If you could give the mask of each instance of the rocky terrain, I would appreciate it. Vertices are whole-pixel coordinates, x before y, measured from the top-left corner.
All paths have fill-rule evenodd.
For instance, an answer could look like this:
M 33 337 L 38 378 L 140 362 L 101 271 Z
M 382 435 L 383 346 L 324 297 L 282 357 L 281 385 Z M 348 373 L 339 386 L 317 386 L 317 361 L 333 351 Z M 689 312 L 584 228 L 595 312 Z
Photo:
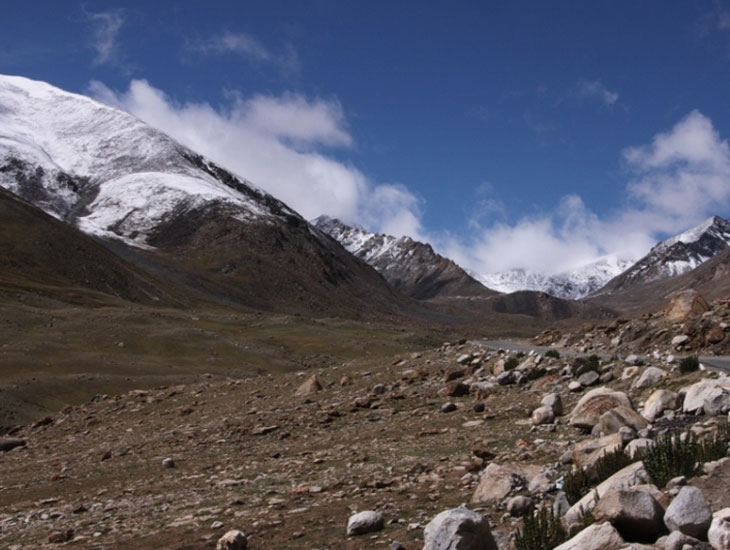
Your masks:
M 586 358 L 582 343 L 527 353 L 469 340 L 381 358 L 357 358 L 334 366 L 238 379 L 203 374 L 197 382 L 97 397 L 10 431 L 0 442 L 0 544 L 7 548 L 178 548 L 374 548 L 511 548 L 534 508 L 554 509 L 563 526 L 560 548 L 708 548 L 727 549 L 730 459 L 716 457 L 689 474 L 656 481 L 639 453 L 663 444 L 662 434 L 692 433 L 698 438 L 716 438 L 723 456 L 727 455 L 726 425 L 730 402 L 730 378 L 714 372 L 679 368 L 685 351 L 706 353 L 698 343 L 654 340 L 653 347 L 606 344 L 596 358 Z M 727 314 L 727 303 L 704 311 L 685 311 L 684 323 L 703 318 L 719 325 Z M 628 452 L 615 473 L 600 460 L 604 452 L 624 449 Z M 588 480 L 577 485 L 579 467 Z

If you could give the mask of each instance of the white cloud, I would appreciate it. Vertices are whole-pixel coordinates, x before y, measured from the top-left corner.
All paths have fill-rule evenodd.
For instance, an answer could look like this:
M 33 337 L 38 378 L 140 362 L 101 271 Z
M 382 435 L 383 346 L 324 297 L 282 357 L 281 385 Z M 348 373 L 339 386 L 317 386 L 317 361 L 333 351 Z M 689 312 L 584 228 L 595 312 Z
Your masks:
M 91 82 L 90 93 L 100 100 L 127 111 L 269 192 L 309 219 L 325 214 L 340 218 L 345 222 L 361 224 L 374 230 L 419 238 L 421 228 L 418 208 L 421 201 L 403 186 L 373 183 L 356 167 L 327 155 L 319 149 L 323 146 L 351 147 L 353 139 L 347 130 L 341 106 L 336 100 L 312 99 L 290 93 L 279 96 L 258 95 L 247 99 L 234 93 L 227 107 L 217 110 L 206 103 L 177 104 L 164 93 L 143 80 L 133 80 L 126 92 L 118 93 L 99 82 Z
M 186 50 L 208 55 L 234 54 L 256 65 L 272 65 L 286 74 L 297 73 L 300 69 L 300 62 L 298 54 L 290 45 L 286 45 L 282 50 L 277 52 L 272 50 L 251 34 L 240 32 L 236 33 L 230 32 L 224 32 L 223 34 L 211 37 L 207 39 L 188 43 Z
M 119 54 L 118 34 L 125 21 L 122 10 L 110 10 L 110 11 L 94 13 L 87 13 L 87 16 L 92 25 L 93 38 L 92 43 L 92 47 L 96 51 L 96 55 L 93 61 L 94 65 L 103 65 L 117 62 Z
M 462 265 L 478 272 L 487 273 L 515 268 L 525 268 L 551 274 L 578 267 L 603 255 L 612 254 L 625 258 L 639 259 L 661 237 L 680 232 L 730 208 L 730 148 L 714 128 L 710 119 L 695 110 L 681 120 L 669 131 L 657 134 L 649 144 L 625 149 L 623 155 L 630 176 L 625 188 L 624 207 L 601 217 L 592 212 L 578 195 L 565 196 L 554 211 L 523 217 L 513 224 L 495 223 L 489 226 L 480 226 L 470 240 L 447 237 L 439 240 L 439 248 Z
M 617 92 L 609 90 L 600 80 L 580 80 L 572 90 L 571 95 L 579 99 L 597 101 L 607 106 L 611 106 L 617 103 L 619 96 Z

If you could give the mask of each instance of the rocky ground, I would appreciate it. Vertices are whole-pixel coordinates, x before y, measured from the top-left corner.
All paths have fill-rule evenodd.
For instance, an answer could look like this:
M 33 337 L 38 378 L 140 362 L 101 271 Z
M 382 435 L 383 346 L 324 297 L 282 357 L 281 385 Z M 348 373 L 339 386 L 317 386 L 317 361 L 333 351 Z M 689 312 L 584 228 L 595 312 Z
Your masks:
M 243 531 L 248 548 L 447 548 L 510 548 L 526 514 L 534 507 L 556 507 L 568 532 L 582 538 L 563 548 L 592 548 L 587 539 L 609 548 L 640 541 L 655 548 L 703 547 L 696 539 L 670 540 L 667 514 L 685 484 L 698 488 L 711 513 L 730 507 L 730 460 L 711 461 L 702 475 L 672 481 L 668 489 L 653 487 L 640 461 L 598 486 L 599 503 L 592 492 L 581 501 L 587 510 L 596 505 L 596 523 L 581 532 L 578 510 L 565 504 L 560 490 L 572 468 L 592 469 L 604 451 L 626 447 L 630 452 L 651 446 L 660 434 L 675 431 L 710 436 L 723 428 L 730 408 L 730 380 L 706 371 L 679 373 L 676 344 L 669 343 L 628 358 L 617 345 L 606 344 L 600 362 L 534 354 L 520 355 L 464 341 L 382 359 L 362 359 L 323 369 L 259 376 L 244 381 L 205 375 L 196 383 L 95 398 L 13 431 L 0 440 L 0 544 L 7 548 L 169 549 L 214 548 L 227 530 Z M 622 499 L 647 500 L 653 523 L 626 529 L 619 512 L 634 509 Z M 347 532 L 348 518 L 361 511 L 374 512 L 364 524 Z M 467 545 L 452 527 L 464 521 L 475 534 Z M 694 535 L 706 540 L 709 524 Z M 477 515 L 452 508 L 466 506 Z

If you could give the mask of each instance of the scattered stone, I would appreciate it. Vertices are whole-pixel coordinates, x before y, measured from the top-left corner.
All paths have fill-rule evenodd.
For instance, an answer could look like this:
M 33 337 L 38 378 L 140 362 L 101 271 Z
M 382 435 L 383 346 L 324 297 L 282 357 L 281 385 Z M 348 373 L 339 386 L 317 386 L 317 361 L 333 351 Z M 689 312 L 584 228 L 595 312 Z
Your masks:
M 624 358 L 625 362 L 630 365 L 637 365 L 642 362 L 641 361 L 639 357 L 635 354 L 631 354 Z
M 311 395 L 316 393 L 322 390 L 322 386 L 318 379 L 316 375 L 312 375 L 299 386 L 295 393 L 296 396 L 302 396 Z
M 561 416 L 563 413 L 563 407 L 562 400 L 559 393 L 549 393 L 543 397 L 541 401 L 541 405 L 549 407 L 552 409 L 555 416 Z
M 708 533 L 708 540 L 714 550 L 730 550 L 730 508 L 725 508 L 718 511 L 714 514 Z
M 663 521 L 664 510 L 653 496 L 648 492 L 635 488 L 607 492 L 602 496 L 592 512 L 594 518 L 598 521 L 609 521 L 625 540 L 637 542 L 650 542 L 655 540 L 664 526 Z
M 68 542 L 74 539 L 75 533 L 74 529 L 68 528 L 70 529 L 56 531 L 52 532 L 49 537 L 48 540 L 49 543 L 56 543 L 56 544 Z
M 568 386 L 568 390 L 571 392 L 577 392 L 582 390 L 583 386 L 580 382 L 576 380 L 573 380 L 569 382 Z
M 677 409 L 680 404 L 680 399 L 678 393 L 663 389 L 658 389 L 652 393 L 645 403 L 642 415 L 648 422 L 653 422 L 662 415 L 664 411 Z
M 624 392 L 614 391 L 604 387 L 600 387 L 587 392 L 578 402 L 571 413 L 569 424 L 582 429 L 590 431 L 598 422 L 602 414 L 618 406 L 622 406 L 633 409 L 630 399 Z
M 618 432 L 622 427 L 630 427 L 635 433 L 648 427 L 648 421 L 632 409 L 624 406 L 620 406 L 609 410 L 602 414 L 599 419 L 598 426 L 599 432 L 606 435 Z
M 680 346 L 686 343 L 690 340 L 689 336 L 685 334 L 681 335 L 678 335 L 672 338 L 671 343 L 672 347 Z
M 462 397 L 470 394 L 470 390 L 469 386 L 457 380 L 455 380 L 447 384 L 446 388 L 445 395 L 451 397 Z
M 709 310 L 709 305 L 705 299 L 696 291 L 692 289 L 688 289 L 675 294 L 664 314 L 665 318 L 671 322 L 679 322 L 683 321 L 689 317 L 695 315 L 700 315 Z
M 24 439 L 20 439 L 0 438 L 0 452 L 7 452 L 17 447 L 26 446 L 26 442 Z
M 254 428 L 250 431 L 252 435 L 265 435 L 275 431 L 279 429 L 279 425 L 271 425 L 269 426 L 262 426 Z
M 622 489 L 626 489 L 649 482 L 649 476 L 642 462 L 638 461 L 624 468 L 601 483 L 592 491 L 591 491 L 583 497 L 570 508 L 564 517 L 564 524 L 568 526 L 580 523 L 580 519 L 584 512 L 592 510 L 595 505 L 595 494 L 600 499 L 605 493 Z
M 440 513 L 426 525 L 424 532 L 424 543 L 423 550 L 498 550 L 490 528 L 488 518 L 465 508 L 454 508 Z
M 724 414 L 730 411 L 730 383 L 719 380 L 708 379 L 704 379 L 682 390 L 685 394 L 682 410 L 686 413 L 696 413 L 701 411 L 707 414 Z
M 628 443 L 625 448 L 625 452 L 632 458 L 639 454 L 649 450 L 651 448 L 656 444 L 654 440 L 647 438 L 637 438 Z
M 217 520 L 213 522 L 212 523 L 210 527 L 215 530 L 217 529 L 221 529 L 224 525 L 225 524 L 221 521 Z
M 521 487 L 526 488 L 530 481 L 541 472 L 541 466 L 535 465 L 512 463 L 500 464 L 490 463 L 482 474 L 480 481 L 472 497 L 471 502 L 476 503 L 492 503 L 501 501 L 515 489 Z
M 587 387 L 592 386 L 598 383 L 600 378 L 600 374 L 595 371 L 589 371 L 584 373 L 579 377 L 577 381 L 582 385 L 580 386 Z
M 246 550 L 248 542 L 244 533 L 239 530 L 230 530 L 223 535 L 217 542 L 216 546 L 216 550 Z
M 653 386 L 666 377 L 666 372 L 659 368 L 650 366 L 644 370 L 639 378 L 634 381 L 631 388 L 639 390 Z
M 665 550 L 682 550 L 686 547 L 694 548 L 700 545 L 700 541 L 694 538 L 684 534 L 679 531 L 672 531 L 669 535 L 663 538 L 665 540 L 659 539 L 657 540 L 657 544 Z M 660 540 L 662 543 L 660 546 Z
M 712 512 L 701 490 L 691 486 L 684 486 L 668 507 L 664 516 L 664 522 L 670 530 L 678 530 L 687 535 L 700 539 L 705 539 L 712 520 Z
M 623 369 L 621 379 L 623 380 L 627 380 L 634 377 L 635 376 L 640 372 L 640 367 L 636 366 L 630 366 Z
M 538 426 L 536 425 L 548 424 L 553 422 L 555 417 L 552 407 L 546 406 L 541 406 L 534 410 L 531 416 L 532 424 Z
M 384 528 L 384 519 L 383 515 L 375 511 L 363 511 L 350 516 L 347 523 L 347 536 L 355 536 L 381 530 Z
M 523 496 L 516 496 L 511 498 L 507 501 L 506 508 L 509 514 L 514 517 L 521 517 L 527 514 L 533 507 L 533 502 L 531 498 Z
M 393 541 L 390 546 L 390 550 L 406 550 L 406 548 L 403 544 L 398 541 Z
M 554 550 L 617 550 L 625 543 L 616 529 L 610 523 L 592 524 L 581 531 L 575 536 L 561 545 L 557 546 Z
M 464 365 L 468 364 L 472 359 L 473 356 L 470 354 L 462 354 L 456 359 L 457 363 Z
M 383 384 L 376 384 L 372 389 L 372 393 L 376 395 L 382 395 L 386 393 L 387 389 L 385 385 Z
M 480 401 L 476 401 L 478 402 L 475 402 L 472 408 L 475 413 L 481 413 L 485 411 L 485 406 L 484 402 Z
M 452 402 L 447 402 L 441 406 L 440 411 L 443 413 L 448 413 L 453 412 L 457 410 L 457 405 Z
M 570 504 L 566 495 L 565 491 L 561 491 L 557 493 L 553 502 L 553 513 L 555 517 L 559 518 L 564 516 L 570 508 Z

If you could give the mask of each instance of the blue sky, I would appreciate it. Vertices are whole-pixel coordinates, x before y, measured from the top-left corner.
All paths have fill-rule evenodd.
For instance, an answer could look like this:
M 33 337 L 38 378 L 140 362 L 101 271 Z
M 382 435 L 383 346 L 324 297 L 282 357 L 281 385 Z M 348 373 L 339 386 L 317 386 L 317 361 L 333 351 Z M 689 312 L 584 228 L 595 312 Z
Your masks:
M 485 272 L 519 266 L 556 273 L 609 253 L 637 257 L 660 237 L 686 229 L 712 214 L 730 217 L 730 77 L 730 4 L 716 1 L 477 2 L 217 1 L 205 2 L 13 2 L 3 7 L 4 31 L 0 37 L 0 72 L 36 78 L 122 107 L 267 189 L 309 218 L 325 212 L 376 230 L 426 239 L 467 267 Z

